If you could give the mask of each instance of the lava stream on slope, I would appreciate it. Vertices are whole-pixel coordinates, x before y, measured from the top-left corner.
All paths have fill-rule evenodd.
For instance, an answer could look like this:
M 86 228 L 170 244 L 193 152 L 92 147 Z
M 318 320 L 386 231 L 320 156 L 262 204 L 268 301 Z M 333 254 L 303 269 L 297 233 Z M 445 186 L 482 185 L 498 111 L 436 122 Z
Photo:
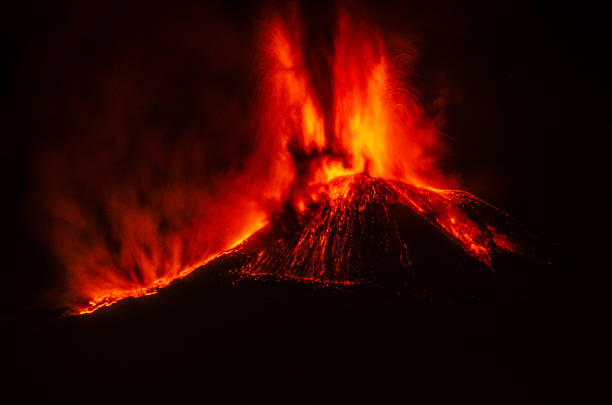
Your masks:
M 441 190 L 356 174 L 337 178 L 326 184 L 312 187 L 310 196 L 311 200 L 301 213 L 289 207 L 273 219 L 270 224 L 232 251 L 243 257 L 237 271 L 244 276 L 258 277 L 269 276 L 276 278 L 319 283 L 349 285 L 362 283 L 425 286 L 438 283 L 461 286 L 461 273 L 491 274 L 500 258 L 511 256 L 536 260 L 533 237 L 507 215 L 484 201 L 466 192 L 457 190 Z

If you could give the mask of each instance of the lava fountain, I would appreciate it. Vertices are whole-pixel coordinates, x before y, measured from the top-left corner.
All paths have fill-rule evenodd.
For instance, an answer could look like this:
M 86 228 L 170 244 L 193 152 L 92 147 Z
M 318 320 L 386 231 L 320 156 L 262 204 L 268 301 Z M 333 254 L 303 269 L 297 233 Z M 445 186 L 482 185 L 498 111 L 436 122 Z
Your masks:
M 382 33 L 345 10 L 339 10 L 328 46 L 314 47 L 296 6 L 268 16 L 260 29 L 259 69 L 260 73 L 259 98 L 254 110 L 259 122 L 255 146 L 244 171 L 226 180 L 232 198 L 194 199 L 213 214 L 192 217 L 170 232 L 161 232 L 157 223 L 141 210 L 127 210 L 125 201 L 113 198 L 102 203 L 119 215 L 106 218 L 117 231 L 119 243 L 110 249 L 106 240 L 84 248 L 74 242 L 75 235 L 56 229 L 53 235 L 60 241 L 58 253 L 68 268 L 72 287 L 70 304 L 76 313 L 89 313 L 127 297 L 148 295 L 184 276 L 226 251 L 241 257 L 234 269 L 244 276 L 267 276 L 313 282 L 350 284 L 393 281 L 426 268 L 430 260 L 448 259 L 478 263 L 480 270 L 493 271 L 498 254 L 531 255 L 526 235 L 507 215 L 469 193 L 448 188 L 455 186 L 436 166 L 446 148 L 439 131 L 425 113 L 418 93 L 410 86 L 411 52 L 390 52 Z M 442 247 L 426 257 L 419 252 L 420 231 L 433 235 Z M 86 228 L 89 223 L 78 208 L 65 203 L 59 209 L 71 214 L 73 223 Z M 181 210 L 185 203 L 167 205 L 168 210 Z M 163 200 L 173 199 L 173 190 L 168 190 Z

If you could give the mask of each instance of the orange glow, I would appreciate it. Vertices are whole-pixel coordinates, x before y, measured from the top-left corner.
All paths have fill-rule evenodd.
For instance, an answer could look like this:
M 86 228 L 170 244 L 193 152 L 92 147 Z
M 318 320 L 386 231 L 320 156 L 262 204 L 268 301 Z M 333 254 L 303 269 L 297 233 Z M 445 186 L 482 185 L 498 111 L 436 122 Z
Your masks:
M 254 232 L 263 227 L 266 223 L 262 218 L 259 222 L 255 221 L 245 228 L 245 231 L 241 234 L 232 242 L 219 253 L 207 257 L 203 260 L 195 264 L 183 269 L 177 268 L 169 273 L 169 276 L 159 278 L 155 280 L 147 286 L 142 286 L 129 289 L 118 289 L 101 295 L 97 295 L 89 301 L 87 306 L 78 310 L 78 314 L 84 314 L 91 313 L 101 308 L 109 306 L 123 299 L 131 297 L 135 298 L 143 296 L 155 294 L 159 289 L 167 286 L 176 280 L 186 277 L 196 269 L 202 266 L 226 252 L 234 248 L 240 244 Z
M 303 226 L 287 239 L 274 236 L 271 247 L 261 250 L 240 266 L 239 273 L 251 277 L 271 276 L 279 279 L 328 285 L 342 285 L 346 286 L 378 280 L 383 276 L 376 267 L 372 268 L 371 261 L 389 260 L 384 266 L 400 265 L 408 275 L 415 265 L 413 258 L 419 255 L 408 246 L 413 242 L 406 239 L 398 226 L 397 213 L 411 211 L 418 213 L 422 219 L 437 228 L 470 256 L 493 270 L 492 261 L 496 255 L 505 251 L 516 252 L 520 242 L 511 236 L 512 232 L 500 233 L 496 227 L 510 227 L 505 214 L 466 192 L 451 190 L 442 190 L 358 174 L 335 178 L 326 184 L 310 186 L 311 191 L 319 195 L 318 202 L 311 205 L 304 217 Z M 374 236 L 376 247 L 371 247 Z
M 337 177 L 359 173 L 366 173 L 372 176 L 421 184 L 444 184 L 444 178 L 433 166 L 443 148 L 438 131 L 425 116 L 417 94 L 413 91 L 400 69 L 388 56 L 383 36 L 363 21 L 354 22 L 346 12 L 341 11 L 335 35 L 333 55 L 328 58 L 332 95 L 331 110 L 326 114 L 313 83 L 318 81 L 304 63 L 299 20 L 294 9 L 289 18 L 271 17 L 263 38 L 262 66 L 264 74 L 260 142 L 281 157 L 274 162 L 278 180 L 283 178 L 286 189 L 295 178 L 296 165 L 308 161 L 309 168 L 301 180 L 307 184 L 327 182 Z M 299 151 L 300 161 L 286 157 L 294 154 Z
M 458 208 L 456 198 L 458 191 L 439 189 L 431 186 L 449 184 L 437 170 L 435 164 L 444 147 L 437 129 L 425 115 L 417 93 L 412 89 L 399 68 L 388 55 L 383 35 L 362 21 L 354 22 L 346 11 L 340 11 L 334 42 L 334 53 L 329 59 L 333 97 L 331 111 L 326 117 L 313 84 L 314 80 L 304 62 L 299 21 L 294 10 L 289 18 L 272 17 L 263 40 L 264 94 L 260 141 L 266 145 L 276 144 L 275 154 L 282 159 L 273 159 L 277 179 L 285 179 L 285 191 L 278 192 L 288 194 L 289 187 L 297 181 L 302 187 L 294 201 L 297 212 L 304 212 L 306 200 L 319 197 L 300 195 L 307 186 L 328 183 L 337 178 L 360 173 L 379 178 L 398 181 L 420 187 L 420 193 L 398 193 L 405 196 L 405 203 L 429 219 L 435 218 L 434 223 L 444 232 L 456 240 L 468 254 L 490 266 L 491 252 L 490 237 Z M 344 196 L 347 190 L 338 187 L 326 190 L 331 199 Z M 308 161 L 308 170 L 299 179 L 297 164 L 302 166 Z M 301 161 L 289 157 L 295 152 L 296 144 Z M 413 196 L 421 196 L 417 202 Z
M 160 190 L 148 171 L 136 178 L 139 183 L 114 183 L 91 194 L 100 208 L 102 220 L 84 211 L 68 193 L 52 190 L 48 199 L 54 216 L 62 220 L 49 234 L 56 252 L 68 270 L 70 281 L 66 301 L 75 313 L 89 313 L 125 298 L 152 294 L 240 243 L 267 223 L 269 214 L 286 201 L 290 201 L 298 213 L 304 213 L 309 203 L 324 198 L 336 199 L 348 196 L 350 184 L 341 182 L 324 195 L 315 188 L 341 177 L 360 173 L 414 187 L 418 191 L 408 192 L 400 185 L 396 191 L 403 201 L 450 236 L 470 255 L 491 266 L 492 236 L 497 247 L 512 250 L 512 242 L 495 231 L 485 232 L 457 207 L 461 192 L 434 188 L 450 184 L 435 166 L 444 148 L 439 132 L 426 116 L 418 94 L 410 85 L 406 69 L 390 56 L 383 34 L 363 21 L 354 21 L 346 11 L 340 11 L 333 41 L 333 52 L 325 55 L 326 69 L 313 69 L 305 55 L 304 38 L 307 34 L 295 7 L 287 13 L 270 15 L 261 31 L 259 61 L 261 77 L 255 114 L 258 121 L 255 146 L 242 172 L 218 179 L 219 187 L 213 192 L 204 192 L 195 184 L 173 184 Z M 154 169 L 174 170 L 183 164 L 181 155 L 170 162 L 154 160 L 162 146 L 150 150 Z M 304 279 L 317 281 L 319 269 L 313 269 Z M 325 98 L 317 85 L 322 82 L 330 86 Z M 328 238 L 316 242 L 324 252 Z M 168 217 L 172 226 L 165 226 Z

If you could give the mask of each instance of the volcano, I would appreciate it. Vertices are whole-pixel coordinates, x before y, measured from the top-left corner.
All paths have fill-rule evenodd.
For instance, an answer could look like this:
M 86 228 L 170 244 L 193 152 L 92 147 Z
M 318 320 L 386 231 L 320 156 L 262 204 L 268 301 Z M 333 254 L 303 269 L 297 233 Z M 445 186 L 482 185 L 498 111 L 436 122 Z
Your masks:
M 86 313 L 126 298 L 152 294 L 221 256 L 235 259 L 228 270 L 242 277 L 265 277 L 326 284 L 369 284 L 406 287 L 423 292 L 432 289 L 464 290 L 463 281 L 489 277 L 509 258 L 536 259 L 534 238 L 511 218 L 488 203 L 462 190 L 453 173 L 445 173 L 441 161 L 447 148 L 443 135 L 407 76 L 414 63 L 410 49 L 399 51 L 389 44 L 383 32 L 342 9 L 324 37 L 310 45 L 310 33 L 294 7 L 270 15 L 261 27 L 256 105 L 249 152 L 238 167 L 209 183 L 176 180 L 180 186 L 165 188 L 174 181 L 157 179 L 169 166 L 156 163 L 146 178 L 151 189 L 130 182 L 109 186 L 117 191 L 107 193 L 96 190 L 102 200 L 92 204 L 65 200 L 66 193 L 52 192 L 58 200 L 50 204 L 60 221 L 51 230 L 52 240 L 69 274 L 64 300 L 74 313 Z M 175 155 L 187 178 L 193 173 L 183 154 Z
M 370 177 L 364 174 L 338 177 L 329 183 L 311 187 L 311 201 L 299 211 L 287 206 L 285 210 L 274 217 L 270 224 L 226 254 L 238 259 L 232 271 L 244 277 L 269 277 L 286 280 L 327 285 L 355 285 L 359 284 L 389 286 L 396 289 L 409 289 L 416 293 L 441 292 L 454 294 L 487 279 L 499 267 L 509 260 L 538 261 L 535 238 L 508 215 L 482 200 L 466 192 L 457 190 L 440 190 Z
M 59 2 L 36 8 L 25 4 L 10 36 L 7 56 L 19 56 L 9 80 L 10 120 L 3 162 L 6 174 L 3 333 L 4 397 L 35 403 L 129 402 L 318 403 L 610 403 L 609 300 L 603 244 L 600 187 L 589 187 L 597 172 L 576 157 L 598 160 L 592 152 L 607 127 L 592 124 L 606 117 L 605 73 L 599 64 L 587 65 L 588 56 L 600 57 L 604 36 L 593 35 L 592 6 L 581 16 L 573 6 L 565 19 L 534 4 L 442 4 L 426 2 L 374 2 L 364 11 L 356 1 L 249 4 L 196 2 L 173 3 Z M 560 151 L 566 137 L 574 150 L 565 157 Z

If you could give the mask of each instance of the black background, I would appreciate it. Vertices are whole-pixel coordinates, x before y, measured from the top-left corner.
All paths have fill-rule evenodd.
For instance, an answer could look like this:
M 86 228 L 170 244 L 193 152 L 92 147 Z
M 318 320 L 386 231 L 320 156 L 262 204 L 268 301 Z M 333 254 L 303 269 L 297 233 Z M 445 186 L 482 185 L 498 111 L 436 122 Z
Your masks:
M 464 188 L 508 212 L 549 241 L 563 267 L 562 275 L 548 274 L 534 285 L 535 290 L 548 283 L 554 287 L 546 312 L 522 308 L 504 319 L 502 329 L 512 335 L 522 321 L 510 321 L 526 310 L 534 325 L 560 319 L 564 326 L 553 328 L 559 347 L 550 357 L 581 358 L 569 365 L 567 374 L 555 368 L 534 371 L 534 380 L 546 381 L 546 393 L 564 392 L 568 381 L 582 381 L 574 393 L 593 394 L 602 389 L 607 361 L 606 341 L 607 267 L 603 260 L 607 247 L 607 139 L 611 130 L 608 115 L 610 89 L 609 36 L 603 8 L 583 1 L 579 6 L 525 2 L 363 2 L 378 25 L 417 41 L 420 54 L 414 81 L 427 103 L 445 94 L 444 129 L 453 154 L 444 162 L 448 171 L 459 174 Z M 202 141 L 205 148 L 215 147 L 219 154 L 209 165 L 212 172 L 234 165 L 248 151 L 249 107 L 253 99 L 254 30 L 265 4 L 226 2 L 135 3 L 109 2 L 24 2 L 3 13 L 6 115 L 2 152 L 4 257 L 3 278 L 7 329 L 31 329 L 15 321 L 16 313 L 61 280 L 62 271 L 36 235 L 36 214 L 29 203 L 37 183 L 36 157 L 50 147 L 73 141 L 87 143 L 87 129 L 113 100 L 98 99 L 110 76 L 138 82 L 136 99 L 151 110 L 151 124 L 162 125 L 172 137 L 194 127 L 207 134 Z M 265 305 L 265 293 L 252 298 L 273 315 L 260 315 L 228 328 L 213 328 L 214 339 L 230 341 L 236 368 L 244 358 L 261 363 L 236 380 L 237 387 L 251 378 L 275 388 L 282 370 L 268 373 L 266 362 L 285 355 L 248 354 L 259 349 L 230 335 L 256 331 L 259 323 L 284 318 Z M 333 317 L 322 316 L 329 303 L 332 312 L 345 305 L 322 300 L 318 308 L 295 317 L 283 338 L 294 338 L 307 330 L 317 342 L 330 328 L 345 339 L 353 333 L 362 334 L 376 324 L 389 335 L 374 338 L 381 347 L 388 338 L 396 349 L 395 331 L 389 329 L 391 316 L 363 315 L 369 326 L 338 326 Z M 141 376 L 146 370 L 171 367 L 179 374 L 198 375 L 193 363 L 176 360 L 207 344 L 203 336 L 199 346 L 192 342 L 145 367 L 116 339 L 98 353 L 122 353 L 124 379 L 132 366 L 139 374 L 134 390 L 148 390 L 164 383 Z M 363 372 L 381 373 L 395 387 L 408 383 L 390 370 L 396 367 L 391 350 L 383 351 L 389 361 L 382 361 L 361 345 L 347 343 L 347 347 L 370 361 Z M 317 364 L 307 362 L 303 353 L 300 361 L 308 363 L 302 371 L 288 370 L 293 379 L 304 379 L 313 390 L 327 385 L 310 375 L 330 366 L 322 355 Z M 83 353 L 69 344 L 58 344 L 41 369 L 51 374 L 62 357 L 82 359 Z M 220 296 L 217 302 L 207 297 L 224 326 L 232 316 L 250 319 Z M 316 21 L 324 21 L 331 8 L 326 3 L 308 2 L 304 13 Z M 402 318 L 408 310 L 391 300 L 376 308 Z M 422 316 L 419 326 L 443 333 L 458 330 L 453 320 L 436 329 Z M 477 367 L 463 357 L 451 375 L 472 374 Z M 358 317 L 370 298 L 365 298 L 337 316 Z M 536 327 L 537 332 L 515 333 L 528 341 L 553 339 Z M 89 351 L 83 369 L 104 363 L 107 371 L 113 368 Z M 207 322 L 204 315 L 190 312 L 179 317 L 187 323 Z M 160 325 L 154 330 L 132 328 L 129 339 L 166 329 Z M 498 379 L 508 382 L 524 368 L 513 366 Z M 270 301 L 281 306 L 293 293 L 280 293 Z M 163 333 L 151 337 L 150 351 L 163 344 Z M 437 319 L 466 319 L 449 314 L 460 309 L 445 309 Z M 420 342 L 439 357 L 463 348 L 437 350 Z M 325 379 L 358 366 L 334 368 Z M 578 367 L 589 371 L 579 379 L 571 377 Z M 519 386 L 528 403 L 530 384 Z M 121 321 L 107 321 L 104 327 L 121 328 Z M 263 334 L 281 333 L 283 329 L 276 325 Z M 339 362 L 353 359 L 346 348 Z M 285 342 L 281 347 L 295 355 L 295 348 Z M 556 373 L 567 376 L 565 383 L 550 376 Z M 512 391 L 512 383 L 499 385 L 501 391 Z M 539 350 L 528 343 L 529 359 Z M 397 358 L 409 364 L 409 355 L 404 352 Z M 179 378 L 173 378 L 173 389 L 180 390 Z M 490 353 L 507 350 L 493 344 Z M 193 376 L 189 384 L 204 384 Z M 415 364 L 428 364 L 424 355 Z M 292 308 L 310 306 L 303 301 Z M 439 384 L 454 380 L 447 375 Z M 19 353 L 22 347 L 6 348 Z M 28 367 L 37 367 L 34 357 Z M 480 369 L 476 378 L 487 374 Z

